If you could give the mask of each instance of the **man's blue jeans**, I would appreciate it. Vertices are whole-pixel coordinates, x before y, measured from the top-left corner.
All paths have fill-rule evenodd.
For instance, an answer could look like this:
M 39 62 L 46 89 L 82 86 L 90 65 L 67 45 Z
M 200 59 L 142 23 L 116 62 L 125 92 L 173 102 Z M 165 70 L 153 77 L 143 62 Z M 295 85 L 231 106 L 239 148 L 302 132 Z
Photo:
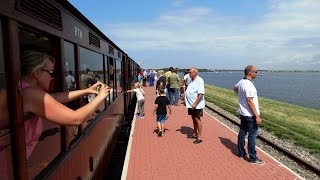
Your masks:
M 169 100 L 171 105 L 174 105 L 172 104 L 178 105 L 179 97 L 179 89 L 177 88 L 170 88 L 169 95 Z
M 167 88 L 167 97 L 169 100 L 171 105 L 172 103 L 173 105 L 172 101 L 173 103 L 173 89 L 171 88 Z
M 178 104 L 179 100 L 179 88 L 173 88 L 174 103 L 176 105 L 180 105 Z
M 258 125 L 256 123 L 255 116 L 251 117 L 252 116 L 244 116 L 240 115 L 241 123 L 241 124 L 238 136 L 238 144 L 239 156 L 240 156 L 244 157 L 247 154 L 244 148 L 245 144 L 245 137 L 248 132 L 248 150 L 249 156 L 251 160 L 255 160 L 257 159 L 255 147 L 256 142 L 256 138 L 258 129 Z

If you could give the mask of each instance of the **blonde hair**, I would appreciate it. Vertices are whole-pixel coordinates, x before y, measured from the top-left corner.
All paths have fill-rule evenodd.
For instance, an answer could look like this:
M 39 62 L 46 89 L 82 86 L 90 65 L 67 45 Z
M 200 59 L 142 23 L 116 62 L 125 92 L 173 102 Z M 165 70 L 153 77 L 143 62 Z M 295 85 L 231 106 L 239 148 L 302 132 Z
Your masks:
M 21 59 L 21 75 L 24 76 L 28 75 L 34 71 L 36 69 L 44 67 L 48 59 L 54 63 L 55 61 L 53 57 L 45 53 L 43 53 L 36 51 L 26 51 L 22 54 Z
M 140 83 L 139 82 L 135 82 L 134 84 L 134 88 L 140 88 Z

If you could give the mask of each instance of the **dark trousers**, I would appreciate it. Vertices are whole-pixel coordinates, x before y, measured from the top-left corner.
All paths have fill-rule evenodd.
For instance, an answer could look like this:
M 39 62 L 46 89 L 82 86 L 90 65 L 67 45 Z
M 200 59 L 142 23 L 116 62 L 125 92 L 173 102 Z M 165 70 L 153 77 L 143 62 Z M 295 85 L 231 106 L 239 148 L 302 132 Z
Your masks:
M 138 113 L 140 116 L 144 116 L 144 106 L 145 100 L 143 99 L 141 100 L 139 100 L 138 103 Z
M 147 78 L 143 78 L 143 86 L 145 86 L 146 88 L 147 84 L 146 86 L 147 80 Z
M 149 84 L 149 86 L 154 86 L 154 81 L 155 81 L 154 77 L 150 77 Z
M 179 97 L 179 88 L 169 88 L 171 89 L 169 93 L 169 98 L 170 104 L 173 104 L 178 105 Z
M 244 147 L 245 145 L 245 137 L 248 132 L 248 150 L 249 156 L 251 160 L 255 160 L 257 159 L 255 147 L 256 143 L 256 138 L 258 129 L 258 125 L 257 125 L 255 120 L 255 116 L 251 117 L 252 116 L 244 116 L 240 115 L 241 123 L 241 124 L 238 136 L 238 144 L 239 156 L 246 156 L 246 151 Z

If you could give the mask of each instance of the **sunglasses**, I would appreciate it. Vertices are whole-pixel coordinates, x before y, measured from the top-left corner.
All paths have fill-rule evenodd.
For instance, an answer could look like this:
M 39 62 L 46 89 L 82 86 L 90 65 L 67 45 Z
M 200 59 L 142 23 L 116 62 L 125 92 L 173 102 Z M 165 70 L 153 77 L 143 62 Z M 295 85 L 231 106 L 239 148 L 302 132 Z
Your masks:
M 45 71 L 49 73 L 52 79 L 54 76 L 54 70 L 50 70 L 42 69 L 40 70 Z
M 258 73 L 258 71 L 254 71 L 251 73 Z

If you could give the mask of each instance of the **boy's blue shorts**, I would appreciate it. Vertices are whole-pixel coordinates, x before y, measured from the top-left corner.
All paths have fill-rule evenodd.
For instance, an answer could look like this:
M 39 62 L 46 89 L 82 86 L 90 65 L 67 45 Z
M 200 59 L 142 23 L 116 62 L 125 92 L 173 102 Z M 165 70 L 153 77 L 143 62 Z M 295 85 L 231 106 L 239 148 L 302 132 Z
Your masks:
M 166 119 L 166 114 L 157 114 L 157 122 L 161 123 L 165 123 Z

